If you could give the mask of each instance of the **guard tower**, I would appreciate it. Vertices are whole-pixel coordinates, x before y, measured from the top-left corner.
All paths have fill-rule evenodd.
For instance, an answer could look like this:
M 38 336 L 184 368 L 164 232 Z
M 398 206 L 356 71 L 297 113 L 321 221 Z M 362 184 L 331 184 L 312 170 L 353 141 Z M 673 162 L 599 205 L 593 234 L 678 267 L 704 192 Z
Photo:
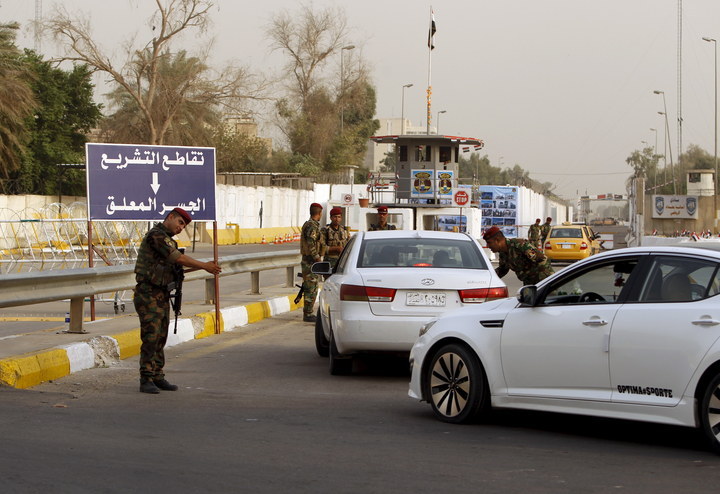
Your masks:
M 475 138 L 440 135 L 389 135 L 387 136 L 372 136 L 370 139 L 379 144 L 394 144 L 396 161 L 396 196 L 396 200 L 425 199 L 427 204 L 439 204 L 439 199 L 450 198 L 453 187 L 457 187 L 459 175 L 458 163 L 460 152 L 473 146 L 475 150 L 481 149 L 484 145 L 483 141 Z

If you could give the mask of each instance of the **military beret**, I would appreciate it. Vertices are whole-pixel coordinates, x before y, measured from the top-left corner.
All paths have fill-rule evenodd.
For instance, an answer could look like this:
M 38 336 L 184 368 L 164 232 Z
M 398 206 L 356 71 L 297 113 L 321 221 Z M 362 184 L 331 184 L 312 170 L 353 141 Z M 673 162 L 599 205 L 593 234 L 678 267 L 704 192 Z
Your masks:
M 486 230 L 483 235 L 483 239 L 486 241 L 501 232 L 500 228 L 496 226 L 492 226 L 492 227 Z
M 342 209 L 339 207 L 333 207 L 330 211 L 330 216 L 341 215 L 342 213 Z
M 387 206 L 381 206 L 377 208 L 377 212 L 380 213 L 387 213 L 388 211 L 388 210 Z
M 313 203 L 309 206 L 312 208 L 314 207 L 318 208 L 323 209 L 321 205 L 318 203 Z
M 188 212 L 187 212 L 183 209 L 179 207 L 175 207 L 172 211 L 177 214 L 183 218 L 186 224 L 189 224 L 192 220 L 192 218 Z

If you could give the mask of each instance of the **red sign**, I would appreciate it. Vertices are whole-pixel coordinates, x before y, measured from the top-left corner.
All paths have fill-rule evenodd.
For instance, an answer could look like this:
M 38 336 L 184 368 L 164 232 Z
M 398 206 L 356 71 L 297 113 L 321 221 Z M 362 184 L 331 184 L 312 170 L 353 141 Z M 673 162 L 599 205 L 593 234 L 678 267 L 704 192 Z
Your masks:
M 462 190 L 460 190 L 454 193 L 454 202 L 459 206 L 464 206 L 468 204 L 470 199 L 468 193 Z

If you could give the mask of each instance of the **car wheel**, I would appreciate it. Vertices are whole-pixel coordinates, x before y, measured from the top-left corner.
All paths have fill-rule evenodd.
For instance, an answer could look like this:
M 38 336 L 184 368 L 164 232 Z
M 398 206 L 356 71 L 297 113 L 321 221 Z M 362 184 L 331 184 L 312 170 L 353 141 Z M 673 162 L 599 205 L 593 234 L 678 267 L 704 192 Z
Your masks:
M 488 387 L 485 373 L 476 355 L 464 345 L 453 343 L 444 346 L 436 350 L 432 355 L 424 381 L 426 388 L 426 393 L 434 413 L 442 421 L 453 423 L 465 423 L 474 419 L 481 411 L 487 407 L 488 397 Z
M 315 342 L 317 353 L 322 357 L 329 357 L 329 342 L 324 333 L 322 320 L 320 310 L 318 310 L 316 318 L 315 327 Z
M 720 454 L 720 373 L 711 380 L 706 389 L 704 394 L 700 411 L 703 430 L 710 441 L 712 449 Z
M 352 367 L 352 357 L 339 354 L 335 341 L 334 333 L 331 329 L 330 334 L 329 348 L 330 366 L 330 375 L 346 375 L 351 373 Z

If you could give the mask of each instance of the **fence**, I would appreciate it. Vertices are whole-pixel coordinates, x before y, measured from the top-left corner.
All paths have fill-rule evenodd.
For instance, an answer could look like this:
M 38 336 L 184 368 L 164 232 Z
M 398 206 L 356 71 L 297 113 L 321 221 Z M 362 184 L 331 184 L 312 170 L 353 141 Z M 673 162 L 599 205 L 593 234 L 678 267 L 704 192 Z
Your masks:
M 6 209 L 0 210 L 0 232 L 0 274 L 4 274 L 88 267 L 88 226 L 86 203 L 76 202 L 68 206 L 60 203 L 50 204 L 40 209 L 26 209 L 19 212 Z M 93 221 L 93 249 L 102 262 L 108 265 L 113 265 L 133 263 L 137 256 L 137 249 L 149 225 L 147 221 Z

